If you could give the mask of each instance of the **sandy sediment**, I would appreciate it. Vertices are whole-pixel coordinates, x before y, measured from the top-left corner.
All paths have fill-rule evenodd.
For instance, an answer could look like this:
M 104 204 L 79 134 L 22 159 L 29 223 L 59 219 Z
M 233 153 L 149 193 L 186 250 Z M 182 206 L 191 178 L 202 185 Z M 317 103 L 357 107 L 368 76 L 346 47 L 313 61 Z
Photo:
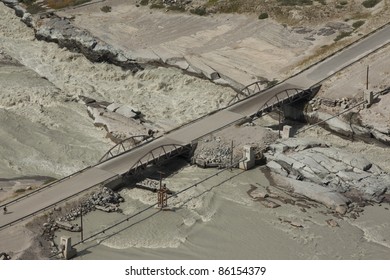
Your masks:
M 20 63 L 9 66 L 9 60 L 0 67 L 0 78 L 5 89 L 0 111 L 2 118 L 8 120 L 2 126 L 0 135 L 7 147 L 0 151 L 5 161 L 0 176 L 7 177 L 25 174 L 50 174 L 62 176 L 94 162 L 111 143 L 105 137 L 105 132 L 94 127 L 83 105 L 73 101 L 80 95 L 127 104 L 139 108 L 149 119 L 163 128 L 171 128 L 224 105 L 231 98 L 233 91 L 195 77 L 185 76 L 177 69 L 156 68 L 146 69 L 135 74 L 105 63 L 93 64 L 82 56 L 60 48 L 56 45 L 34 40 L 34 34 L 14 17 L 13 12 L 0 5 L 0 50 Z M 353 220 L 338 217 L 331 211 L 320 204 L 300 198 L 288 196 L 267 179 L 265 170 L 256 169 L 243 173 L 237 170 L 228 171 L 168 201 L 175 211 L 158 211 L 154 209 L 135 219 L 112 232 L 101 235 L 79 247 L 78 259 L 176 259 L 180 258 L 201 259 L 384 259 L 389 259 L 388 207 L 375 205 L 369 208 L 368 212 Z M 126 201 L 122 206 L 123 214 L 117 213 L 93 212 L 86 216 L 84 221 L 88 228 L 86 235 L 102 229 L 102 220 L 108 225 L 155 203 L 156 193 L 129 187 L 119 191 Z M 43 257 L 35 236 L 41 231 L 41 224 L 35 226 L 34 234 L 15 227 L 0 232 L 3 236 L 1 246 L 6 251 L 12 251 L 14 258 L 34 258 Z M 355 152 L 364 153 L 384 169 L 388 168 L 387 163 L 386 149 L 359 143 L 352 145 L 318 129 L 306 133 L 332 141 L 337 145 Z M 178 191 L 214 173 L 213 169 L 200 169 L 191 165 L 164 180 L 172 191 Z M 268 208 L 257 198 L 252 195 L 254 190 L 263 193 L 269 191 L 274 194 L 271 200 L 279 204 L 279 208 Z M 71 235 L 74 242 L 79 241 L 79 234 L 58 231 L 56 235 L 57 241 L 62 234 Z M 19 81 L 21 77 L 28 77 L 16 86 L 6 81 Z M 329 221 L 334 220 L 338 226 L 330 226 Z M 289 200 L 295 200 L 295 205 L 290 204 Z

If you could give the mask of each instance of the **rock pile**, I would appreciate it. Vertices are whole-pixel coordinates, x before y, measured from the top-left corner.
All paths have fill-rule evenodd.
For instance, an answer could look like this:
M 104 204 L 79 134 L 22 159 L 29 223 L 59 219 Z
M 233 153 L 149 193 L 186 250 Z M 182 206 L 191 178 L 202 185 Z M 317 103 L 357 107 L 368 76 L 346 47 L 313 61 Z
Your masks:
M 291 190 L 323 204 L 341 214 L 345 214 L 356 206 L 350 202 L 363 204 L 371 202 L 381 202 L 390 188 L 390 175 L 381 170 L 378 166 L 370 162 L 362 156 L 348 153 L 343 150 L 329 147 L 323 143 L 317 140 L 297 139 L 292 138 L 284 141 L 270 145 L 269 150 L 266 154 L 267 161 L 267 165 L 274 173 L 279 174 L 279 178 L 283 176 L 283 181 L 289 186 Z
M 104 186 L 101 190 L 92 194 L 83 202 L 78 206 L 69 210 L 59 207 L 55 207 L 53 212 L 48 217 L 46 221 L 42 225 L 42 236 L 45 240 L 50 242 L 51 252 L 53 254 L 60 252 L 58 246 L 55 244 L 54 239 L 55 231 L 59 229 L 63 229 L 68 231 L 77 232 L 81 231 L 81 226 L 72 222 L 82 214 L 84 215 L 94 210 L 101 210 L 107 212 L 120 212 L 119 204 L 125 200 L 117 193 Z M 61 214 L 65 211 L 65 214 Z
M 1 252 L 0 255 L 0 260 L 11 260 L 11 256 L 4 252 Z
M 318 110 L 320 106 L 333 107 L 339 107 L 342 109 L 346 109 L 355 104 L 356 102 L 346 97 L 342 97 L 344 98 L 337 99 L 317 98 L 313 98 L 313 99 L 309 101 L 309 103 L 312 107 L 313 112 L 314 111 Z
M 62 221 L 72 221 L 81 215 L 81 210 L 84 215 L 85 214 L 96 209 L 103 210 L 107 212 L 116 212 L 120 211 L 119 204 L 125 200 L 117 193 L 106 187 L 103 187 L 102 190 L 93 194 L 83 203 L 79 206 L 71 210 L 63 217 L 57 220 Z
M 209 167 L 225 168 L 231 164 L 232 158 L 232 148 L 228 144 L 221 142 L 221 139 L 217 137 L 212 139 L 213 140 L 208 139 L 204 139 L 205 142 L 212 142 L 211 145 L 206 145 L 196 149 L 195 154 L 194 152 L 193 162 L 200 167 L 204 168 Z M 233 162 L 237 162 L 242 156 L 242 152 L 238 151 L 236 148 L 233 152 Z
M 341 32 L 348 33 L 353 31 L 354 30 L 352 26 L 347 23 L 343 22 L 328 22 L 325 26 L 320 28 L 321 29 L 313 29 L 308 27 L 300 26 L 294 27 L 293 26 L 292 31 L 298 34 L 306 34 L 305 40 L 313 41 L 317 39 L 315 38 L 322 37 L 326 37 L 334 35 L 337 33 Z
M 157 191 L 160 187 L 160 182 L 159 180 L 149 179 L 151 178 L 147 178 L 142 181 L 137 183 L 136 182 L 136 187 L 144 189 L 153 191 Z
M 253 147 L 256 161 L 259 165 L 264 160 L 263 155 L 263 151 L 278 138 L 278 132 L 268 128 L 263 127 L 253 122 L 240 125 L 231 126 L 213 134 L 208 135 L 199 140 L 192 159 L 192 162 L 200 167 L 211 167 L 224 168 L 230 166 L 232 162 L 237 163 L 244 157 L 243 152 L 243 146 L 249 146 Z M 233 159 L 232 156 L 232 147 L 233 149 Z
M 82 214 L 84 215 L 96 209 L 108 212 L 120 212 L 119 204 L 125 200 L 117 193 L 108 188 L 104 187 L 98 192 L 94 193 L 78 206 L 67 211 L 66 213 L 55 220 L 51 216 L 43 226 L 44 230 L 44 234 L 51 235 L 55 233 L 53 232 L 59 228 L 71 231 L 80 231 L 81 229 L 79 225 L 70 223 Z M 61 208 L 57 207 L 53 210 L 61 213 Z M 48 238 L 51 240 L 53 238 Z

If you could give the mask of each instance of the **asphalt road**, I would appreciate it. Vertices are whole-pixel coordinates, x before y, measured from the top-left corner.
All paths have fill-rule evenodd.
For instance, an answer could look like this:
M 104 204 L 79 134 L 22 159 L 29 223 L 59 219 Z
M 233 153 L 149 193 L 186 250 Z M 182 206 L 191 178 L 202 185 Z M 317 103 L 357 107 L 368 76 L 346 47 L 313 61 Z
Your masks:
M 203 136 L 232 124 L 245 117 L 254 114 L 269 100 L 280 92 L 290 88 L 299 88 L 306 89 L 318 83 L 379 48 L 390 43 L 390 24 L 382 29 L 319 63 L 309 68 L 295 76 L 272 88 L 240 101 L 229 107 L 205 117 L 173 131 L 157 139 L 98 165 L 51 186 L 43 191 L 20 200 L 8 203 L 9 214 L 1 215 L 0 224 L 0 230 L 10 223 L 19 220 L 25 216 L 50 206 L 66 198 L 107 180 L 113 178 L 126 172 L 142 158 L 146 159 L 152 149 L 157 156 L 162 151 L 157 147 L 171 144 L 184 145 L 188 144 Z

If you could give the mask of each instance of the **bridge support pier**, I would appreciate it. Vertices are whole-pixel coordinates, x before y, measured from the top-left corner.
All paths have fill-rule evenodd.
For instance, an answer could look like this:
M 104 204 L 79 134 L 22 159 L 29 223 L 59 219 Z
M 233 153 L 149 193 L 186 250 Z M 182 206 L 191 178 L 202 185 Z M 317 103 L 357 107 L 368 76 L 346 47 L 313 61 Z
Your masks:
M 248 170 L 254 166 L 255 165 L 255 161 L 254 148 L 251 146 L 244 146 L 243 151 L 243 156 L 245 160 L 240 162 L 239 164 L 239 168 L 243 170 Z
M 287 139 L 291 137 L 292 135 L 292 127 L 288 125 L 284 125 L 283 128 L 282 135 L 282 139 Z
M 61 237 L 60 246 L 61 251 L 63 256 L 66 260 L 68 260 L 74 257 L 77 253 L 76 249 L 72 248 L 71 243 L 71 237 Z
M 366 102 L 365 107 L 368 108 L 371 106 L 374 100 L 373 93 L 372 91 L 366 91 L 368 90 L 364 91 L 364 99 Z

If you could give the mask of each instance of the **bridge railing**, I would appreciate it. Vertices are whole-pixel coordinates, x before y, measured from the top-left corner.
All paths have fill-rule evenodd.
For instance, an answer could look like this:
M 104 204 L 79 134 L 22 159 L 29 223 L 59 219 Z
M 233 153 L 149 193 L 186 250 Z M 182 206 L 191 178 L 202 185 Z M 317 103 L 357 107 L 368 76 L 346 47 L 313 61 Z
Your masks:
M 147 153 L 141 157 L 131 166 L 125 176 L 130 176 L 136 174 L 141 169 L 143 169 L 150 164 L 154 164 L 164 160 L 168 160 L 169 159 L 188 152 L 189 153 L 192 151 L 191 144 L 186 145 L 174 144 L 166 144 L 155 148 Z
M 264 84 L 265 83 L 261 81 L 257 81 L 253 83 L 248 85 L 239 91 L 228 103 L 229 106 L 235 102 L 248 97 L 252 95 L 254 95 L 260 92 L 266 88 L 262 88 L 262 84 Z
M 152 139 L 152 135 L 135 135 L 137 136 L 132 136 L 121 141 L 111 148 L 99 159 L 98 163 L 101 163 L 111 158 L 121 154 L 130 150 L 137 146 L 137 144 L 144 142 L 150 142 Z
M 263 115 L 270 112 L 276 108 L 283 104 L 290 104 L 294 102 L 303 98 L 305 98 L 309 95 L 313 93 L 312 89 L 304 90 L 305 89 L 295 88 L 290 88 L 292 89 L 287 89 L 280 92 L 273 96 L 262 105 L 259 109 L 253 116 L 259 117 Z

